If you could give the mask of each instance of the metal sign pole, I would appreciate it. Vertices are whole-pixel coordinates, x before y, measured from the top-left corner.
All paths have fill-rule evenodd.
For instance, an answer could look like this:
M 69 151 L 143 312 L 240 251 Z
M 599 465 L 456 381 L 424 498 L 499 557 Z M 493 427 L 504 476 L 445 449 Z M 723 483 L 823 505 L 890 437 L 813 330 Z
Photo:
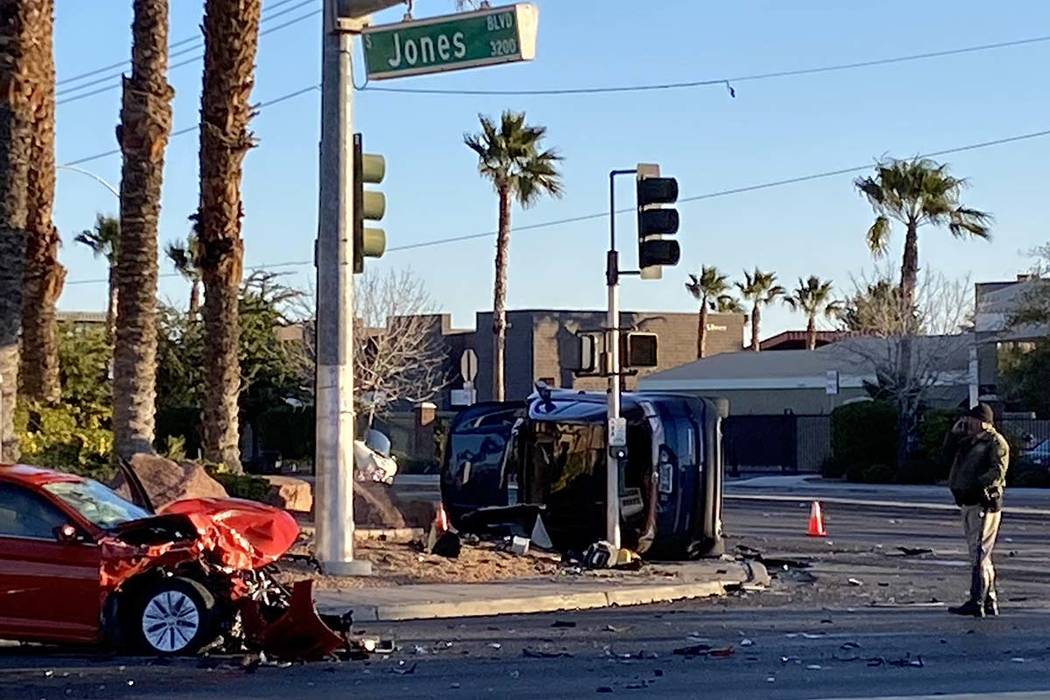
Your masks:
M 340 31 L 336 0 L 324 0 L 323 40 L 319 220 L 317 255 L 317 278 L 316 469 L 317 473 L 316 554 L 326 572 L 337 575 L 367 575 L 371 573 L 371 562 L 354 560 L 353 467 L 354 415 L 353 388 L 353 239 L 352 235 L 353 201 L 351 194 L 351 149 L 353 89 L 350 64 L 353 42 L 350 33 Z

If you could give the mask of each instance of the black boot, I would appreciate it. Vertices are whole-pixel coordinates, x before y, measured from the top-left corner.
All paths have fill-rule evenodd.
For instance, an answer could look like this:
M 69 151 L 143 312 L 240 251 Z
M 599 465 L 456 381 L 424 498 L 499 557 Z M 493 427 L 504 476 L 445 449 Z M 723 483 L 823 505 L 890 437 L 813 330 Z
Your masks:
M 990 617 L 995 617 L 1000 615 L 997 599 L 989 598 L 984 601 L 984 615 Z
M 960 606 L 948 608 L 948 612 L 955 615 L 966 616 L 970 616 L 978 618 L 985 618 L 985 606 L 971 600 Z

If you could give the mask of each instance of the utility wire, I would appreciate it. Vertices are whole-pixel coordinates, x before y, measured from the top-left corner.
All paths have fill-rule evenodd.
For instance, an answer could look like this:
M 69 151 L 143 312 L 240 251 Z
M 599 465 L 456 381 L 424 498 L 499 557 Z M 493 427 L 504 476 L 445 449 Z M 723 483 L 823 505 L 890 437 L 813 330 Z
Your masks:
M 718 198 L 728 196 L 866 171 L 872 168 L 872 163 L 826 171 L 795 177 L 705 193 L 679 199 L 678 204 Z M 1050 136 L 1050 129 L 1038 131 L 944 149 L 921 154 L 918 158 L 938 157 L 1014 143 Z M 496 237 L 497 231 L 488 232 L 437 239 L 387 248 L 387 252 L 394 252 L 426 248 L 459 242 Z M 600 219 L 608 217 L 608 211 L 594 213 L 514 227 L 512 232 L 534 230 Z M 314 265 L 314 260 L 303 260 L 260 264 L 247 268 L 253 270 Z M 67 285 L 107 283 L 108 278 L 66 281 Z M 636 210 L 632 207 L 616 210 L 616 214 L 630 213 Z M 161 274 L 160 277 L 174 277 L 178 274 Z
M 320 89 L 320 85 L 315 85 L 300 89 L 254 105 L 255 108 L 260 109 L 278 104 L 294 98 Z M 114 155 L 120 155 L 122 151 L 118 148 L 60 164 L 63 166 L 75 166 L 90 162 Z M 169 137 L 174 137 L 196 132 L 200 129 L 198 124 L 193 126 L 173 131 Z
M 117 89 L 122 86 L 119 81 L 97 89 L 57 100 L 56 104 L 61 105 L 77 101 Z M 288 27 L 311 18 L 320 14 L 322 10 L 316 10 L 307 14 L 284 23 L 259 32 L 260 37 Z M 186 60 L 169 65 L 169 70 L 199 62 L 204 56 L 203 52 Z M 94 81 L 89 85 L 111 81 L 114 77 L 120 78 L 121 74 Z M 87 85 L 69 89 L 74 91 Z
M 731 84 L 753 81 L 818 74 L 931 59 L 963 54 L 980 52 L 1041 43 L 1050 42 L 1050 34 L 1030 38 L 944 50 L 855 62 L 789 70 L 692 81 L 600 87 L 587 87 L 523 90 L 485 90 L 377 87 L 366 85 L 363 90 L 374 92 L 429 95 L 492 96 L 554 96 L 623 93 L 683 89 L 708 86 L 727 86 L 731 95 L 736 96 Z
M 130 58 L 105 66 L 100 67 L 83 73 L 56 81 L 56 85 L 62 85 L 72 82 L 76 82 L 103 72 L 109 71 L 127 66 L 131 62 Z M 277 2 L 269 3 L 265 6 L 262 12 L 262 22 L 272 19 L 309 4 L 314 3 L 318 0 L 308 0 L 278 13 L 271 13 L 271 11 L 297 0 L 278 0 Z M 195 35 L 170 44 L 168 50 L 189 44 L 201 44 L 202 40 L 201 35 Z

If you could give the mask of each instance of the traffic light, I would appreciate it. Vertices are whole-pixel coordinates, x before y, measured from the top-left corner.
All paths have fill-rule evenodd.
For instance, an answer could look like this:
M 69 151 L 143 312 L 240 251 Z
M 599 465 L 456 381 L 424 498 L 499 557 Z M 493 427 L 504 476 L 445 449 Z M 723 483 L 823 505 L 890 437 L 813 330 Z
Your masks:
M 675 203 L 678 198 L 678 184 L 675 178 L 660 177 L 660 165 L 640 164 L 637 169 L 637 181 L 636 185 L 638 228 L 639 266 L 642 279 L 661 279 L 661 267 L 677 265 L 680 258 L 680 248 L 677 241 L 664 238 L 676 234 L 679 228 L 679 215 L 676 209 L 662 206 Z
M 365 220 L 378 221 L 384 217 L 386 206 L 386 198 L 382 192 L 364 190 L 364 184 L 380 184 L 385 176 L 385 158 L 380 155 L 363 153 L 363 136 L 358 133 L 353 136 L 353 270 L 356 275 L 364 271 L 364 257 L 381 258 L 387 245 L 384 229 L 365 227 Z
M 624 368 L 653 368 L 658 366 L 658 337 L 655 333 L 631 331 L 620 335 L 621 349 L 621 363 Z

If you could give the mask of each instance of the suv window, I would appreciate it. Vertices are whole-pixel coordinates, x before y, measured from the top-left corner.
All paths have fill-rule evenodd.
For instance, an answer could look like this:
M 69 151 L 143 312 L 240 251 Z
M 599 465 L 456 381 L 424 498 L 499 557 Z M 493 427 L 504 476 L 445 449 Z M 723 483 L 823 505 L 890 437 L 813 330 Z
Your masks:
M 68 524 L 69 520 L 63 513 L 40 497 L 19 486 L 0 483 L 0 537 L 12 537 L 33 538 L 53 540 L 55 528 Z

